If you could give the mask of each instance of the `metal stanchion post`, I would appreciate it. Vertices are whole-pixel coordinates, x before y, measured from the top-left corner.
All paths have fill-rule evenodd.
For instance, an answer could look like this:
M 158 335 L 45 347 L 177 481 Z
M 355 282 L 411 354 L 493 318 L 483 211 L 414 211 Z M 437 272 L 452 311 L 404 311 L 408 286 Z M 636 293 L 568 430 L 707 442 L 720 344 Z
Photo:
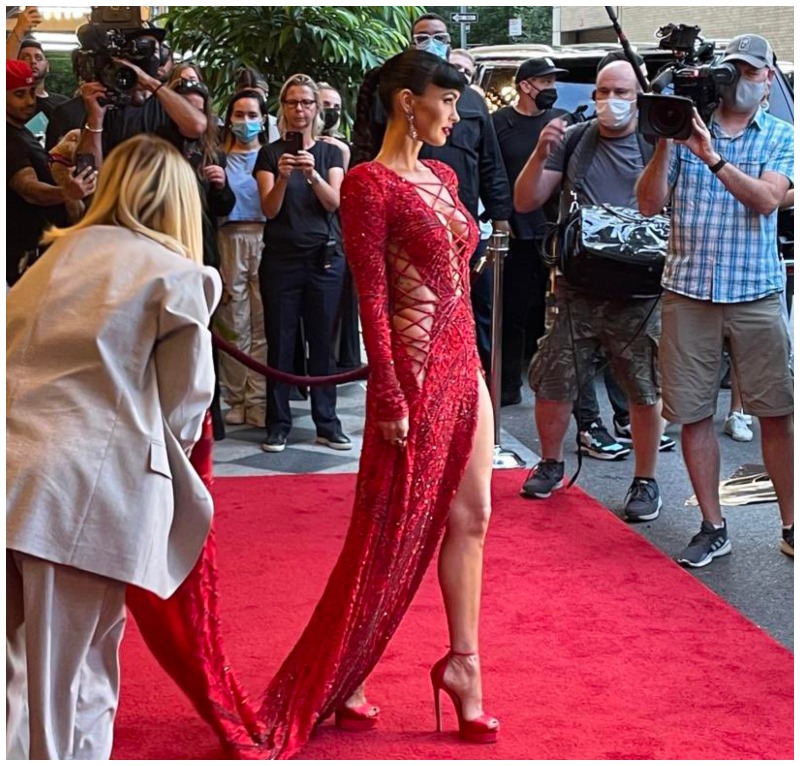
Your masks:
M 524 461 L 513 451 L 503 449 L 500 443 L 500 410 L 502 370 L 502 332 L 503 310 L 503 282 L 504 260 L 509 250 L 509 234 L 494 230 L 487 249 L 488 257 L 493 267 L 493 277 L 491 365 L 490 390 L 494 414 L 495 440 L 493 467 L 499 469 L 520 467 L 525 465 Z

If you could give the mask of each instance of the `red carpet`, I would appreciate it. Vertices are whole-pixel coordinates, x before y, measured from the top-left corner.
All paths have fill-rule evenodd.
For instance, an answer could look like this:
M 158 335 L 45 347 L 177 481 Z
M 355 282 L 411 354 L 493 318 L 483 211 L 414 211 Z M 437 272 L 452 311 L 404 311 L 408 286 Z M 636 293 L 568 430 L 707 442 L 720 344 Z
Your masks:
M 482 646 L 487 709 L 503 721 L 500 742 L 492 747 L 462 744 L 455 735 L 455 714 L 446 706 L 446 734 L 436 736 L 428 669 L 446 650 L 448 636 L 433 567 L 412 607 L 369 683 L 370 698 L 384 709 L 380 729 L 370 733 L 344 734 L 326 723 L 301 754 L 307 759 L 793 759 L 793 656 L 578 489 L 560 493 L 548 501 L 526 501 L 516 495 L 523 473 L 505 471 L 494 475 L 495 514 L 488 539 L 482 627 Z M 346 529 L 354 483 L 353 475 L 311 476 L 217 480 L 217 525 L 227 645 L 242 682 L 258 695 L 302 629 L 322 589 Z M 117 759 L 201 759 L 221 757 L 213 735 L 150 657 L 131 622 L 122 651 L 123 683 L 114 754 Z

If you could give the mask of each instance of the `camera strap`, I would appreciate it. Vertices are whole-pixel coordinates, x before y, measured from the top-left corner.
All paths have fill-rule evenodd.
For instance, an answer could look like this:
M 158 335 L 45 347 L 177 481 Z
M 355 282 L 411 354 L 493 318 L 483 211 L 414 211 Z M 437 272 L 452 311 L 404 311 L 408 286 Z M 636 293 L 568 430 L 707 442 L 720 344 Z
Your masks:
M 564 167 L 566 167 L 573 155 L 575 159 L 575 173 L 573 179 L 568 183 L 577 191 L 582 187 L 583 181 L 594 160 L 598 144 L 600 139 L 599 124 L 597 120 L 593 119 L 575 127 L 568 136 L 565 148 Z M 637 130 L 636 134 L 644 166 L 648 164 L 654 152 L 654 147 Z

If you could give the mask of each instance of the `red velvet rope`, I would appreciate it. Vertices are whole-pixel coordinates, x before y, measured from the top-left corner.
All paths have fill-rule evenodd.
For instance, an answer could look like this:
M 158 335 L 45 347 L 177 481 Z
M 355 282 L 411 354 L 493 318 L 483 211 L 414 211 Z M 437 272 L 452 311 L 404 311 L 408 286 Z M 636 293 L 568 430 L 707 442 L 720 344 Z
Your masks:
M 369 367 L 363 366 L 354 370 L 334 375 L 314 377 L 296 375 L 275 369 L 258 362 L 212 331 L 212 339 L 215 346 L 221 351 L 232 357 L 251 370 L 275 381 L 292 385 L 305 386 L 314 386 L 342 384 L 367 379 L 369 372 Z

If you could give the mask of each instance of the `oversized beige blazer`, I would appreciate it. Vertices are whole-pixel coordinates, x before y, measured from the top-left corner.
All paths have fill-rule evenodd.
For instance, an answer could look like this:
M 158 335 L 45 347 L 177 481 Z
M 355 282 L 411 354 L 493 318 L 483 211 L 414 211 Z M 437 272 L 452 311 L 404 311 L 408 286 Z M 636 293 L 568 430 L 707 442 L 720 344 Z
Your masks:
M 94 226 L 56 242 L 7 294 L 7 548 L 140 586 L 167 598 L 186 577 L 196 561 L 208 533 L 213 507 L 211 498 L 186 455 L 199 436 L 204 415 L 213 397 L 214 380 L 209 321 L 222 289 L 215 271 L 195 264 L 142 235 L 114 226 Z

